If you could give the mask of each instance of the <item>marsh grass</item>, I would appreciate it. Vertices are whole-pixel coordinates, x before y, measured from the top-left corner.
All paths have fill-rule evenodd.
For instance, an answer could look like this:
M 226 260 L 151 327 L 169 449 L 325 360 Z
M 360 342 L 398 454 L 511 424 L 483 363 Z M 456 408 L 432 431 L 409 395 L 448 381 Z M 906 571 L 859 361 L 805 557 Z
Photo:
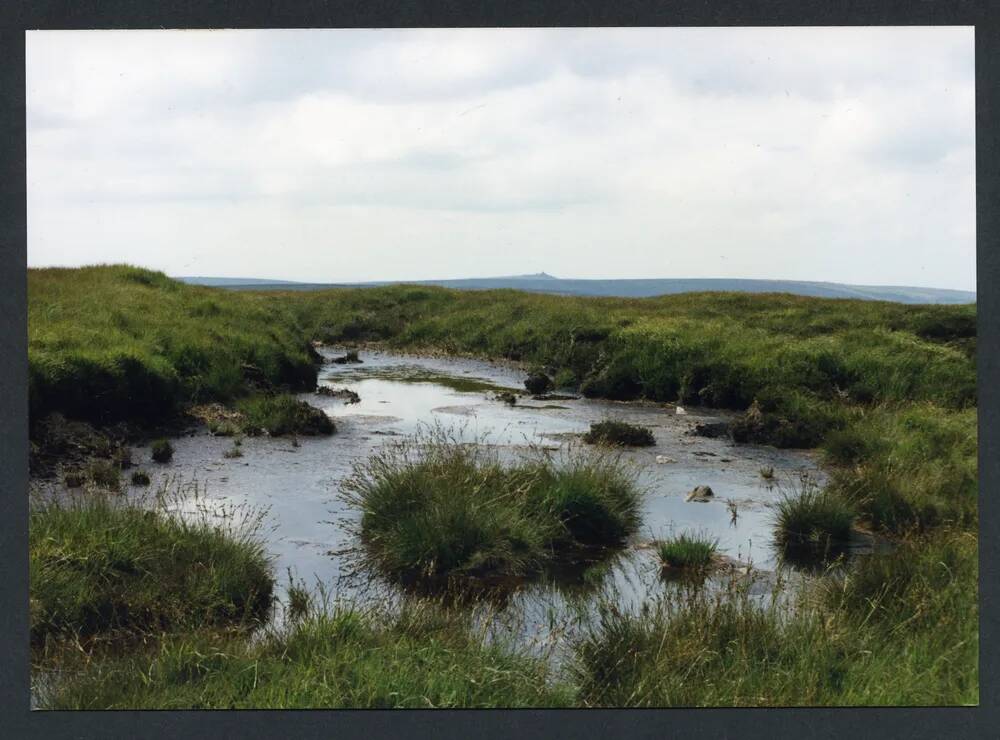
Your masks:
M 131 481 L 133 485 L 144 486 L 149 486 L 151 481 L 147 472 L 143 470 L 136 470 L 131 475 Z
M 243 418 L 243 431 L 248 434 L 256 434 L 262 431 L 272 436 L 278 436 L 291 434 L 314 435 L 329 435 L 335 432 L 335 424 L 325 412 L 287 394 L 259 394 L 240 400 L 236 405 Z
M 356 467 L 354 474 L 341 486 L 346 501 L 361 513 L 359 534 L 368 557 L 382 571 L 396 579 L 407 581 L 458 577 L 488 579 L 534 575 L 561 558 L 568 557 L 581 548 L 617 548 L 638 525 L 640 496 L 630 473 L 615 458 L 572 455 L 557 461 L 537 453 L 512 464 L 502 464 L 494 447 L 462 443 L 441 428 L 426 429 L 414 439 L 395 443 Z
M 679 535 L 657 543 L 657 552 L 664 567 L 695 570 L 704 570 L 712 565 L 718 546 L 718 540 L 705 535 L 683 533 Z
M 406 603 L 401 610 L 384 609 L 381 605 L 338 604 L 313 611 L 283 630 L 274 630 L 252 643 L 213 633 L 169 636 L 156 650 L 107 662 L 73 680 L 56 682 L 44 700 L 45 707 L 62 709 L 159 708 L 409 708 L 565 706 L 572 702 L 571 688 L 553 681 L 547 664 L 501 641 L 490 640 L 472 624 L 467 614 L 426 603 Z
M 49 639 L 108 637 L 119 632 L 135 634 L 259 620 L 270 608 L 272 584 L 269 561 L 256 534 L 258 522 L 246 520 L 225 525 L 198 518 L 191 519 L 169 511 L 163 491 L 146 498 L 102 495 L 99 491 L 90 491 L 78 496 L 33 499 L 29 515 L 30 619 L 32 644 L 41 645 Z
M 975 537 L 966 534 L 945 533 L 903 546 L 892 556 L 857 558 L 842 578 L 799 590 L 791 599 L 755 599 L 750 580 L 732 581 L 722 590 L 686 590 L 635 610 L 624 610 L 607 601 L 599 608 L 593 627 L 574 642 L 570 664 L 580 703 L 587 706 L 649 707 L 662 706 L 943 705 L 978 703 L 978 610 L 976 604 Z
M 164 438 L 153 440 L 150 447 L 152 460 L 159 463 L 165 463 L 170 461 L 173 457 L 174 449 L 170 441 Z
M 851 530 L 855 515 L 849 504 L 831 492 L 806 485 L 798 492 L 784 492 L 775 506 L 775 541 L 784 554 L 793 558 L 805 558 L 814 557 L 822 559 L 842 552 L 851 536 Z
M 655 445 L 655 437 L 649 428 L 617 420 L 605 420 L 591 424 L 590 429 L 582 438 L 586 443 L 599 445 L 640 447 Z

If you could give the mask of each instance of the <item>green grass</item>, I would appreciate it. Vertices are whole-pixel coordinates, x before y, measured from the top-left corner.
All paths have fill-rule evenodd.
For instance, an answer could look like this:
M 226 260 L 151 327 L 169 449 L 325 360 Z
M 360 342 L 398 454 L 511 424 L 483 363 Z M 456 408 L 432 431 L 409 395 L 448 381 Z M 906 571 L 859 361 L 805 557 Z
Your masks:
M 133 485 L 148 486 L 151 481 L 147 472 L 142 470 L 136 470 L 131 475 L 131 481 Z
M 589 431 L 583 437 L 585 443 L 612 446 L 650 446 L 655 445 L 655 439 L 651 430 L 645 427 L 615 420 L 606 420 L 592 424 Z
M 840 552 L 849 540 L 855 515 L 850 505 L 842 499 L 829 491 L 806 488 L 796 494 L 784 494 L 775 507 L 775 541 L 784 553 L 792 557 L 813 556 L 822 558 Z
M 189 403 L 234 402 L 270 386 L 313 388 L 315 371 L 307 341 L 380 342 L 392 347 L 517 361 L 591 397 L 661 401 L 732 409 L 740 413 L 731 428 L 734 441 L 821 449 L 832 483 L 807 506 L 799 500 L 788 512 L 787 531 L 816 543 L 842 529 L 846 511 L 890 537 L 896 550 L 855 559 L 845 579 L 825 594 L 805 594 L 780 614 L 733 594 L 714 602 L 709 594 L 637 615 L 606 614 L 606 622 L 574 656 L 576 703 L 614 705 L 974 703 L 978 700 L 976 306 L 920 306 L 788 296 L 706 293 L 647 299 L 576 298 L 503 291 L 463 292 L 423 286 L 275 293 L 238 292 L 183 286 L 158 273 L 121 266 L 29 271 L 29 363 L 32 430 L 55 455 L 73 450 L 60 431 L 75 418 L 104 422 L 131 417 L 158 423 Z M 625 491 L 607 470 L 516 466 L 443 452 L 438 459 L 386 457 L 371 467 L 363 515 L 368 525 L 367 551 L 393 573 L 535 573 L 566 545 L 613 540 L 636 526 L 625 495 L 593 496 L 594 488 Z M 209 691 L 184 694 L 178 701 L 228 701 L 246 674 L 227 671 Z M 402 702 L 398 694 L 338 692 L 328 700 Z M 322 701 L 305 685 L 273 702 Z M 238 640 L 225 650 L 257 658 L 250 646 Z M 446 669 L 424 678 L 438 688 L 449 681 Z M 407 636 L 412 653 L 430 638 L 422 633 Z M 454 688 L 451 701 L 484 701 Z M 71 419 L 46 426 L 49 412 L 61 412 Z M 93 565 L 110 569 L 114 562 L 101 553 Z M 114 458 L 94 441 L 92 454 Z M 161 697 L 181 690 L 166 682 Z M 529 692 L 517 701 L 545 702 Z
M 978 632 L 976 538 L 951 534 L 905 546 L 891 559 L 861 558 L 840 584 L 820 594 L 804 594 L 790 612 L 778 605 L 762 606 L 743 585 L 715 594 L 689 590 L 637 611 L 623 611 L 605 603 L 591 633 L 575 641 L 571 666 L 581 705 L 626 707 L 685 706 L 919 705 L 978 704 Z
M 272 436 L 292 434 L 315 435 L 327 435 L 335 432 L 335 425 L 325 412 L 287 394 L 277 395 L 256 395 L 240 400 L 237 404 L 237 409 L 243 416 L 243 430 L 250 435 L 263 431 Z
M 663 565 L 671 568 L 690 569 L 705 569 L 711 565 L 718 547 L 718 541 L 707 537 L 683 533 L 678 536 L 657 543 L 657 552 Z
M 977 409 L 947 412 L 931 404 L 922 403 L 898 407 L 882 407 L 869 410 L 846 429 L 830 437 L 824 445 L 828 460 L 836 467 L 831 488 L 840 496 L 855 505 L 876 528 L 891 532 L 955 525 L 973 528 L 978 523 Z
M 639 524 L 639 494 L 626 470 L 613 459 L 574 457 L 556 463 L 539 457 L 510 465 L 501 464 L 495 449 L 458 443 L 437 429 L 420 438 L 389 446 L 361 465 L 342 487 L 347 501 L 361 513 L 360 534 L 367 556 L 382 571 L 399 580 L 408 581 L 456 577 L 514 577 L 534 574 L 585 547 L 618 547 Z
M 277 309 L 273 300 L 256 294 L 220 291 L 181 284 L 157 272 L 124 265 L 71 269 L 53 268 L 28 270 L 29 390 L 30 416 L 37 420 L 52 410 L 97 423 L 125 419 L 150 422 L 168 416 L 185 403 L 233 399 L 245 393 L 250 378 L 310 391 L 315 385 L 316 371 L 304 334 L 289 311 Z
M 102 636 L 117 632 L 141 633 L 233 622 L 261 617 L 270 605 L 272 582 L 269 563 L 253 531 L 219 527 L 203 522 L 187 522 L 159 508 L 145 508 L 138 503 L 93 492 L 66 500 L 32 501 L 29 518 L 30 626 L 32 643 L 41 644 L 50 638 Z
M 329 608 L 295 623 L 287 632 L 272 634 L 252 643 L 211 634 L 169 637 L 153 654 L 132 655 L 103 663 L 74 681 L 57 682 L 43 702 L 47 708 L 70 709 L 347 708 L 550 707 L 570 705 L 573 692 L 567 687 L 552 683 L 545 663 L 499 643 L 486 641 L 463 615 L 424 605 L 406 606 L 401 613 L 392 615 L 348 605 Z

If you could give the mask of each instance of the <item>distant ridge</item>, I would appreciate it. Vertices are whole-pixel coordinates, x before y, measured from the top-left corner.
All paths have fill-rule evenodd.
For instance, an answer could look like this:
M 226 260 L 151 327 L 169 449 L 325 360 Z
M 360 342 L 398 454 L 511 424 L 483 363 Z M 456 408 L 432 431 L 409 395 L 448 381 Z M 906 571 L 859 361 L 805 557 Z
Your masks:
M 190 284 L 246 290 L 314 290 L 349 287 L 375 287 L 396 284 L 429 285 L 468 290 L 514 289 L 532 292 L 584 296 L 625 297 L 637 298 L 690 292 L 709 291 L 758 293 L 773 292 L 815 297 L 890 301 L 911 304 L 959 304 L 976 302 L 976 293 L 968 291 L 904 286 L 861 286 L 828 282 L 711 278 L 682 279 L 562 279 L 543 272 L 533 274 L 486 278 L 409 281 L 385 281 L 358 283 L 309 283 L 251 278 L 181 277 L 176 278 Z

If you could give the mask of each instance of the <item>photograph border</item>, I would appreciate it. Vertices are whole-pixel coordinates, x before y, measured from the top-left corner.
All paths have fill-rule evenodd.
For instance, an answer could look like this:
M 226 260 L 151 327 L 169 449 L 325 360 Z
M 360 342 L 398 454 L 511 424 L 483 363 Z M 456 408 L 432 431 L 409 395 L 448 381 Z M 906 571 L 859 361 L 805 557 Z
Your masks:
M 804 737 L 995 737 L 1000 721 L 996 711 L 998 691 L 996 652 L 1000 549 L 998 534 L 999 503 L 982 492 L 1000 490 L 1000 387 L 1000 289 L 1000 139 L 996 130 L 1000 112 L 1000 3 L 941 0 L 849 2 L 845 0 L 780 0 L 724 3 L 701 0 L 556 3 L 543 0 L 517 0 L 501 3 L 411 2 L 387 3 L 249 0 L 237 4 L 218 0 L 78 2 L 5 2 L 0 28 L 2 91 L 0 117 L 3 175 L 0 190 L 0 316 L 0 468 L 4 471 L 0 501 L 0 626 L 7 657 L 0 675 L 1 734 L 8 737 L 267 737 L 523 737 L 568 738 L 626 736 L 633 740 L 663 736 L 765 738 L 783 734 Z M 33 712 L 29 709 L 28 572 L 27 283 L 25 79 L 25 32 L 32 29 L 285 28 L 631 26 L 848 26 L 852 25 L 974 25 L 976 70 L 977 336 L 979 454 L 980 700 L 979 707 L 841 708 L 474 710 L 317 710 Z

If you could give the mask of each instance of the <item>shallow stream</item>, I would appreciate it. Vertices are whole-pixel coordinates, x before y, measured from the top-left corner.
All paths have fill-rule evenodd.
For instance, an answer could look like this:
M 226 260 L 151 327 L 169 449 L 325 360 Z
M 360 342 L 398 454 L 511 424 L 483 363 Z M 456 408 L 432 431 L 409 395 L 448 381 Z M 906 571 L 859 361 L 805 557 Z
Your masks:
M 645 490 L 643 524 L 624 552 L 598 570 L 529 585 L 516 592 L 502 609 L 526 639 L 543 642 L 600 592 L 613 593 L 622 606 L 650 601 L 672 585 L 663 579 L 650 541 L 670 533 L 701 532 L 718 539 L 720 552 L 735 561 L 741 573 L 751 564 L 764 594 L 782 569 L 772 543 L 772 503 L 806 477 L 821 485 L 824 477 L 812 453 L 734 444 L 727 439 L 692 435 L 694 424 L 726 420 L 718 410 L 678 409 L 674 405 L 582 399 L 535 400 L 521 395 L 513 407 L 493 397 L 501 389 L 523 391 L 523 371 L 473 360 L 423 357 L 363 351 L 360 364 L 324 364 L 319 385 L 354 390 L 361 398 L 356 403 L 317 394 L 299 396 L 334 417 L 338 432 L 331 437 L 243 438 L 242 457 L 226 458 L 234 440 L 200 431 L 174 441 L 175 453 L 171 464 L 149 466 L 154 486 L 168 481 L 198 482 L 200 510 L 265 510 L 262 532 L 280 580 L 288 570 L 308 585 L 338 597 L 361 596 L 366 589 L 392 593 L 392 586 L 354 572 L 354 559 L 342 553 L 356 544 L 348 523 L 357 516 L 338 496 L 338 486 L 355 465 L 395 439 L 417 432 L 421 425 L 440 425 L 462 439 L 499 446 L 503 455 L 540 447 L 558 452 L 572 446 L 589 449 L 578 440 L 592 422 L 613 418 L 647 426 L 654 432 L 657 445 L 621 453 L 637 468 L 639 485 Z M 708 502 L 686 502 L 686 494 L 699 484 L 712 487 L 716 497 Z M 136 447 L 135 459 L 148 459 L 149 451 Z M 773 468 L 774 480 L 765 480 L 760 469 Z M 324 348 L 327 360 L 340 353 Z

